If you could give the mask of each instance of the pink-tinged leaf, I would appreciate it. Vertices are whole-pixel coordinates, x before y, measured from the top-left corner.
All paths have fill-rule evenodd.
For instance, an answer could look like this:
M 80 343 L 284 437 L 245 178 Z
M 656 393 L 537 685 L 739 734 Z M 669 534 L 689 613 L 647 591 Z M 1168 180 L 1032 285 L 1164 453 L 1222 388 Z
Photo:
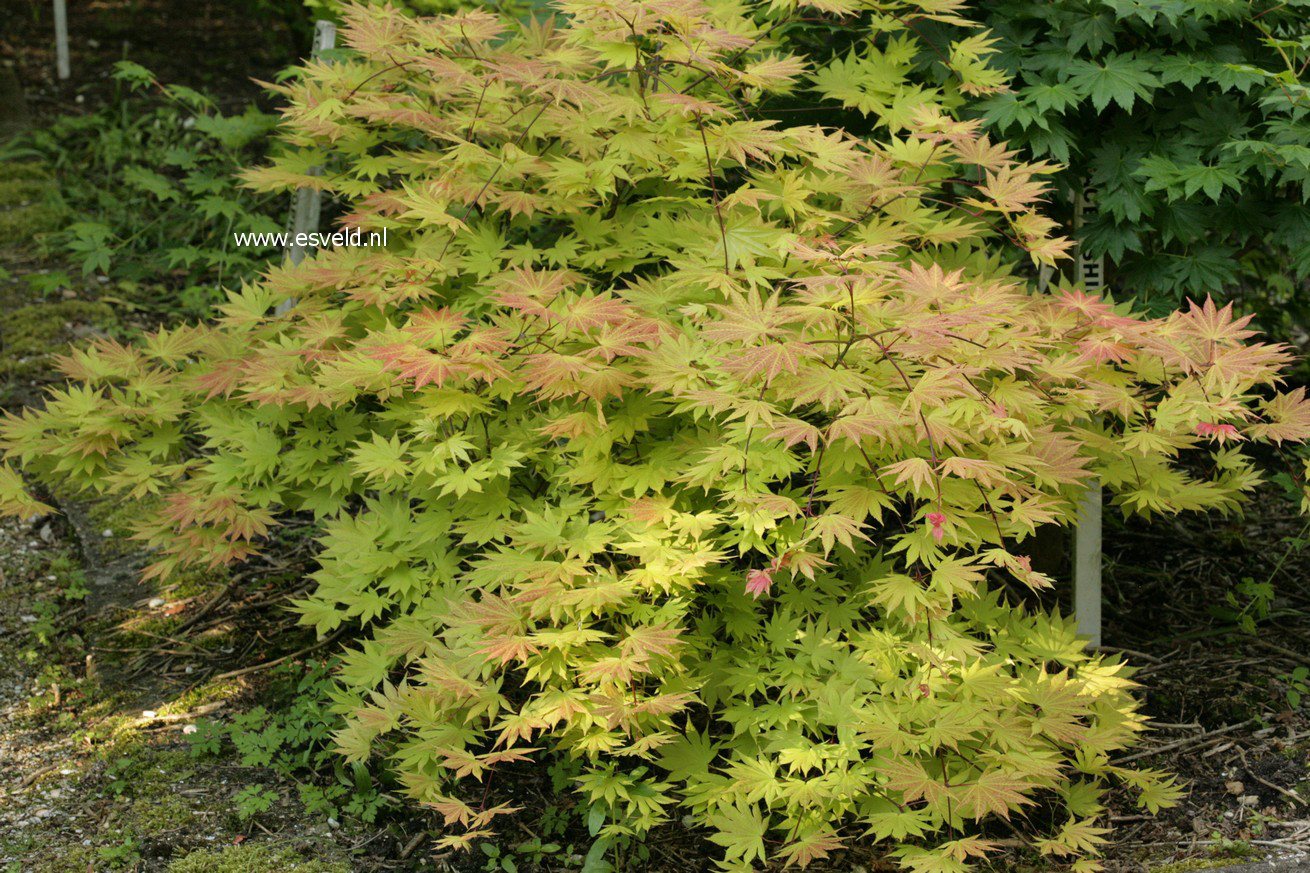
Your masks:
M 776 438 L 781 440 L 787 448 L 803 442 L 813 451 L 817 451 L 820 435 L 820 431 L 814 426 L 802 420 L 793 418 L 786 418 L 781 420 L 771 432 L 768 438 Z
M 1234 426 L 1230 424 L 1201 422 L 1196 425 L 1196 433 L 1201 436 L 1207 436 L 1212 437 L 1221 444 L 1229 440 L 1239 441 L 1244 439 Z
M 1306 398 L 1305 387 L 1298 387 L 1292 391 L 1278 394 L 1264 403 L 1264 414 L 1267 421 L 1250 426 L 1250 432 L 1256 439 L 1267 439 L 1276 443 L 1280 443 L 1286 440 L 1300 442 L 1310 438 L 1310 402 Z
M 748 573 L 745 591 L 756 599 L 769 592 L 772 582 L 772 572 L 768 569 L 755 569 Z
M 1109 362 L 1120 363 L 1130 360 L 1135 353 L 1133 348 L 1108 336 L 1093 336 L 1078 341 L 1077 346 L 1083 358 L 1101 364 Z
M 930 523 L 934 540 L 938 543 L 942 542 L 944 535 L 944 525 L 947 517 L 942 513 L 938 512 L 932 512 L 927 514 L 926 519 Z
M 910 483 L 917 494 L 930 490 L 935 480 L 935 473 L 933 468 L 926 459 L 915 457 L 883 466 L 881 473 L 896 476 L 895 485 Z
M 467 323 L 466 319 L 460 314 L 446 308 L 435 309 L 427 308 L 411 315 L 403 329 L 408 334 L 420 345 L 426 347 L 447 345 Z
M 1247 315 L 1237 319 L 1233 318 L 1231 301 L 1221 309 L 1216 307 L 1211 297 L 1207 296 L 1204 304 L 1198 305 L 1195 301 L 1189 300 L 1190 310 L 1180 318 L 1194 330 L 1196 336 L 1203 340 L 1224 344 L 1240 342 L 1254 335 L 1254 331 L 1244 329 L 1254 315 Z
M 795 342 L 783 342 L 748 348 L 724 358 L 724 369 L 746 378 L 762 375 L 770 382 L 783 373 L 794 374 L 798 371 L 802 357 L 819 358 L 819 353 L 811 347 L 803 343 Z

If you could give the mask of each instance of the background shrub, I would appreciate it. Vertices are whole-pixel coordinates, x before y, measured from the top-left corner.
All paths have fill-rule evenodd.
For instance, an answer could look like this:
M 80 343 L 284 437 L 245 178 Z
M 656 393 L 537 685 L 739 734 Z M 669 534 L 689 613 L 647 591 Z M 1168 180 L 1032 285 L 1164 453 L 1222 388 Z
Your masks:
M 1302 78 L 1310 57 L 1310 5 L 1303 0 L 1262 6 L 1218 0 L 1165 2 L 1058 0 L 1046 3 L 1004 2 L 977 5 L 977 18 L 995 36 L 996 62 L 1012 76 L 1011 90 L 986 97 L 976 108 L 990 127 L 1033 156 L 1066 164 L 1056 189 L 1065 222 L 1071 221 L 1074 202 L 1084 185 L 1096 191 L 1097 203 L 1078 239 L 1086 251 L 1110 260 L 1114 285 L 1158 314 L 1174 307 L 1190 295 L 1213 293 L 1238 301 L 1269 329 L 1291 336 L 1305 320 L 1310 251 L 1310 95 Z

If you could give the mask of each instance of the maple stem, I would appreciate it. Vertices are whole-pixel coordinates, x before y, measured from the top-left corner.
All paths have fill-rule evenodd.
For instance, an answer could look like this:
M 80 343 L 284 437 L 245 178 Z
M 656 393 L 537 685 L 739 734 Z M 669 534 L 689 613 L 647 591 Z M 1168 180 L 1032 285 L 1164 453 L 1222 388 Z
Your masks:
M 747 466 L 749 458 L 750 445 L 752 440 L 754 427 L 753 426 L 748 429 L 744 450 L 743 448 L 742 481 L 742 487 L 744 491 L 747 487 Z M 768 385 L 761 388 L 759 395 L 757 399 L 762 400 L 765 394 Z
M 693 86 L 688 86 L 688 90 L 680 90 L 671 86 L 658 75 L 659 66 L 670 64 L 678 64 L 704 74 L 695 84 L 699 84 L 707 77 L 721 88 L 724 92 L 736 105 L 743 116 L 748 119 L 752 118 L 749 111 L 741 102 L 711 71 L 707 71 L 687 61 L 665 58 L 657 58 L 658 62 L 654 74 L 657 79 L 667 85 L 677 94 L 687 95 Z
M 805 511 L 807 518 L 811 517 L 813 500 L 816 486 L 821 474 L 821 467 L 823 458 L 827 443 L 826 442 L 820 445 L 816 460 L 815 469 L 811 481 Z
M 348 101 L 354 97 L 361 88 L 377 77 L 394 70 L 404 68 L 416 62 L 415 60 L 400 62 L 393 62 L 391 67 L 384 68 L 368 76 L 346 95 L 342 102 Z
M 937 501 L 938 511 L 942 511 L 941 479 L 939 468 L 940 462 L 934 437 L 930 427 L 921 408 L 916 410 L 917 416 L 922 424 L 929 447 L 933 470 Z M 899 365 L 890 354 L 890 346 L 882 343 L 875 338 L 873 340 L 882 352 L 883 357 L 894 368 L 901 378 L 907 390 L 913 393 L 913 385 Z
M 471 141 L 474 129 L 481 116 L 481 111 L 485 96 L 492 80 L 489 77 L 484 83 L 474 108 L 473 115 L 465 132 L 464 138 Z
M 696 117 L 697 125 L 705 153 L 714 208 L 723 246 L 724 270 L 726 276 L 731 274 L 725 224 L 723 219 L 714 168 L 708 147 L 708 143 L 701 114 L 697 113 Z
M 972 480 L 979 492 L 985 506 L 994 523 L 998 537 L 998 545 L 1003 547 L 1004 541 L 1004 536 L 1000 526 L 998 517 L 980 483 L 976 480 Z

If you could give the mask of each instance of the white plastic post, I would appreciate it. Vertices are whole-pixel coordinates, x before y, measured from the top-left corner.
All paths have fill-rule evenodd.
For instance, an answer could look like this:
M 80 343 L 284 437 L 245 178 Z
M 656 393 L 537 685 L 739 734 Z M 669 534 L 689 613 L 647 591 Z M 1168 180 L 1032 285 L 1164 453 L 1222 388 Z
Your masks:
M 1102 594 L 1102 490 L 1099 480 L 1091 479 L 1079 504 L 1078 522 L 1074 532 L 1074 592 L 1073 603 L 1078 634 L 1088 637 L 1090 647 L 1099 647 L 1102 639 L 1101 626 Z
M 71 74 L 67 19 L 66 0 L 53 0 L 53 7 L 56 50 L 56 66 L 58 78 L 63 81 L 69 79 Z
M 307 246 L 297 242 L 297 236 L 316 231 L 319 225 L 321 208 L 321 191 L 315 188 L 303 187 L 297 189 L 293 197 L 290 236 L 283 255 L 295 266 L 302 262 L 307 252 Z M 311 57 L 318 57 L 321 53 L 333 48 L 335 44 L 336 28 L 333 22 L 319 19 L 315 25 L 315 31 Z M 279 315 L 286 314 L 295 304 L 295 299 L 288 299 L 278 304 L 274 312 Z M 314 167 L 309 171 L 310 175 L 320 175 L 323 167 Z
M 1090 479 L 1079 503 L 1077 524 L 1074 530 L 1073 603 L 1078 634 L 1086 636 L 1091 647 L 1099 647 L 1102 640 L 1101 614 L 1102 604 L 1102 488 L 1098 479 Z M 1104 264 L 1102 258 L 1091 258 L 1080 252 L 1077 259 L 1078 280 L 1088 292 L 1095 292 L 1104 289 Z M 1084 213 L 1092 208 L 1094 193 L 1089 189 L 1084 189 L 1077 202 L 1075 212 L 1075 227 L 1081 227 Z

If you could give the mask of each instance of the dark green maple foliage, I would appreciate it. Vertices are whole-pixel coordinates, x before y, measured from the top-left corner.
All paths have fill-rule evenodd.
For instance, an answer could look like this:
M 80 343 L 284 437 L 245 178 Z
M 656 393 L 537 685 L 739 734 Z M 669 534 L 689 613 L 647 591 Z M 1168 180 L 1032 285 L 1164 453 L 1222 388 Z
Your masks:
M 975 15 L 996 37 L 994 62 L 1010 72 L 1010 90 L 987 97 L 965 112 L 979 113 L 998 134 L 1036 156 L 1068 165 L 1057 184 L 1067 222 L 1079 190 L 1086 184 L 1096 191 L 1099 206 L 1077 235 L 1086 252 L 1109 259 L 1116 288 L 1124 295 L 1135 295 L 1155 311 L 1167 311 L 1189 295 L 1223 294 L 1256 311 L 1266 328 L 1280 329 L 1310 306 L 1310 92 L 1302 78 L 1310 59 L 1310 1 L 1252 2 L 1233 0 L 1005 0 L 976 6 Z

